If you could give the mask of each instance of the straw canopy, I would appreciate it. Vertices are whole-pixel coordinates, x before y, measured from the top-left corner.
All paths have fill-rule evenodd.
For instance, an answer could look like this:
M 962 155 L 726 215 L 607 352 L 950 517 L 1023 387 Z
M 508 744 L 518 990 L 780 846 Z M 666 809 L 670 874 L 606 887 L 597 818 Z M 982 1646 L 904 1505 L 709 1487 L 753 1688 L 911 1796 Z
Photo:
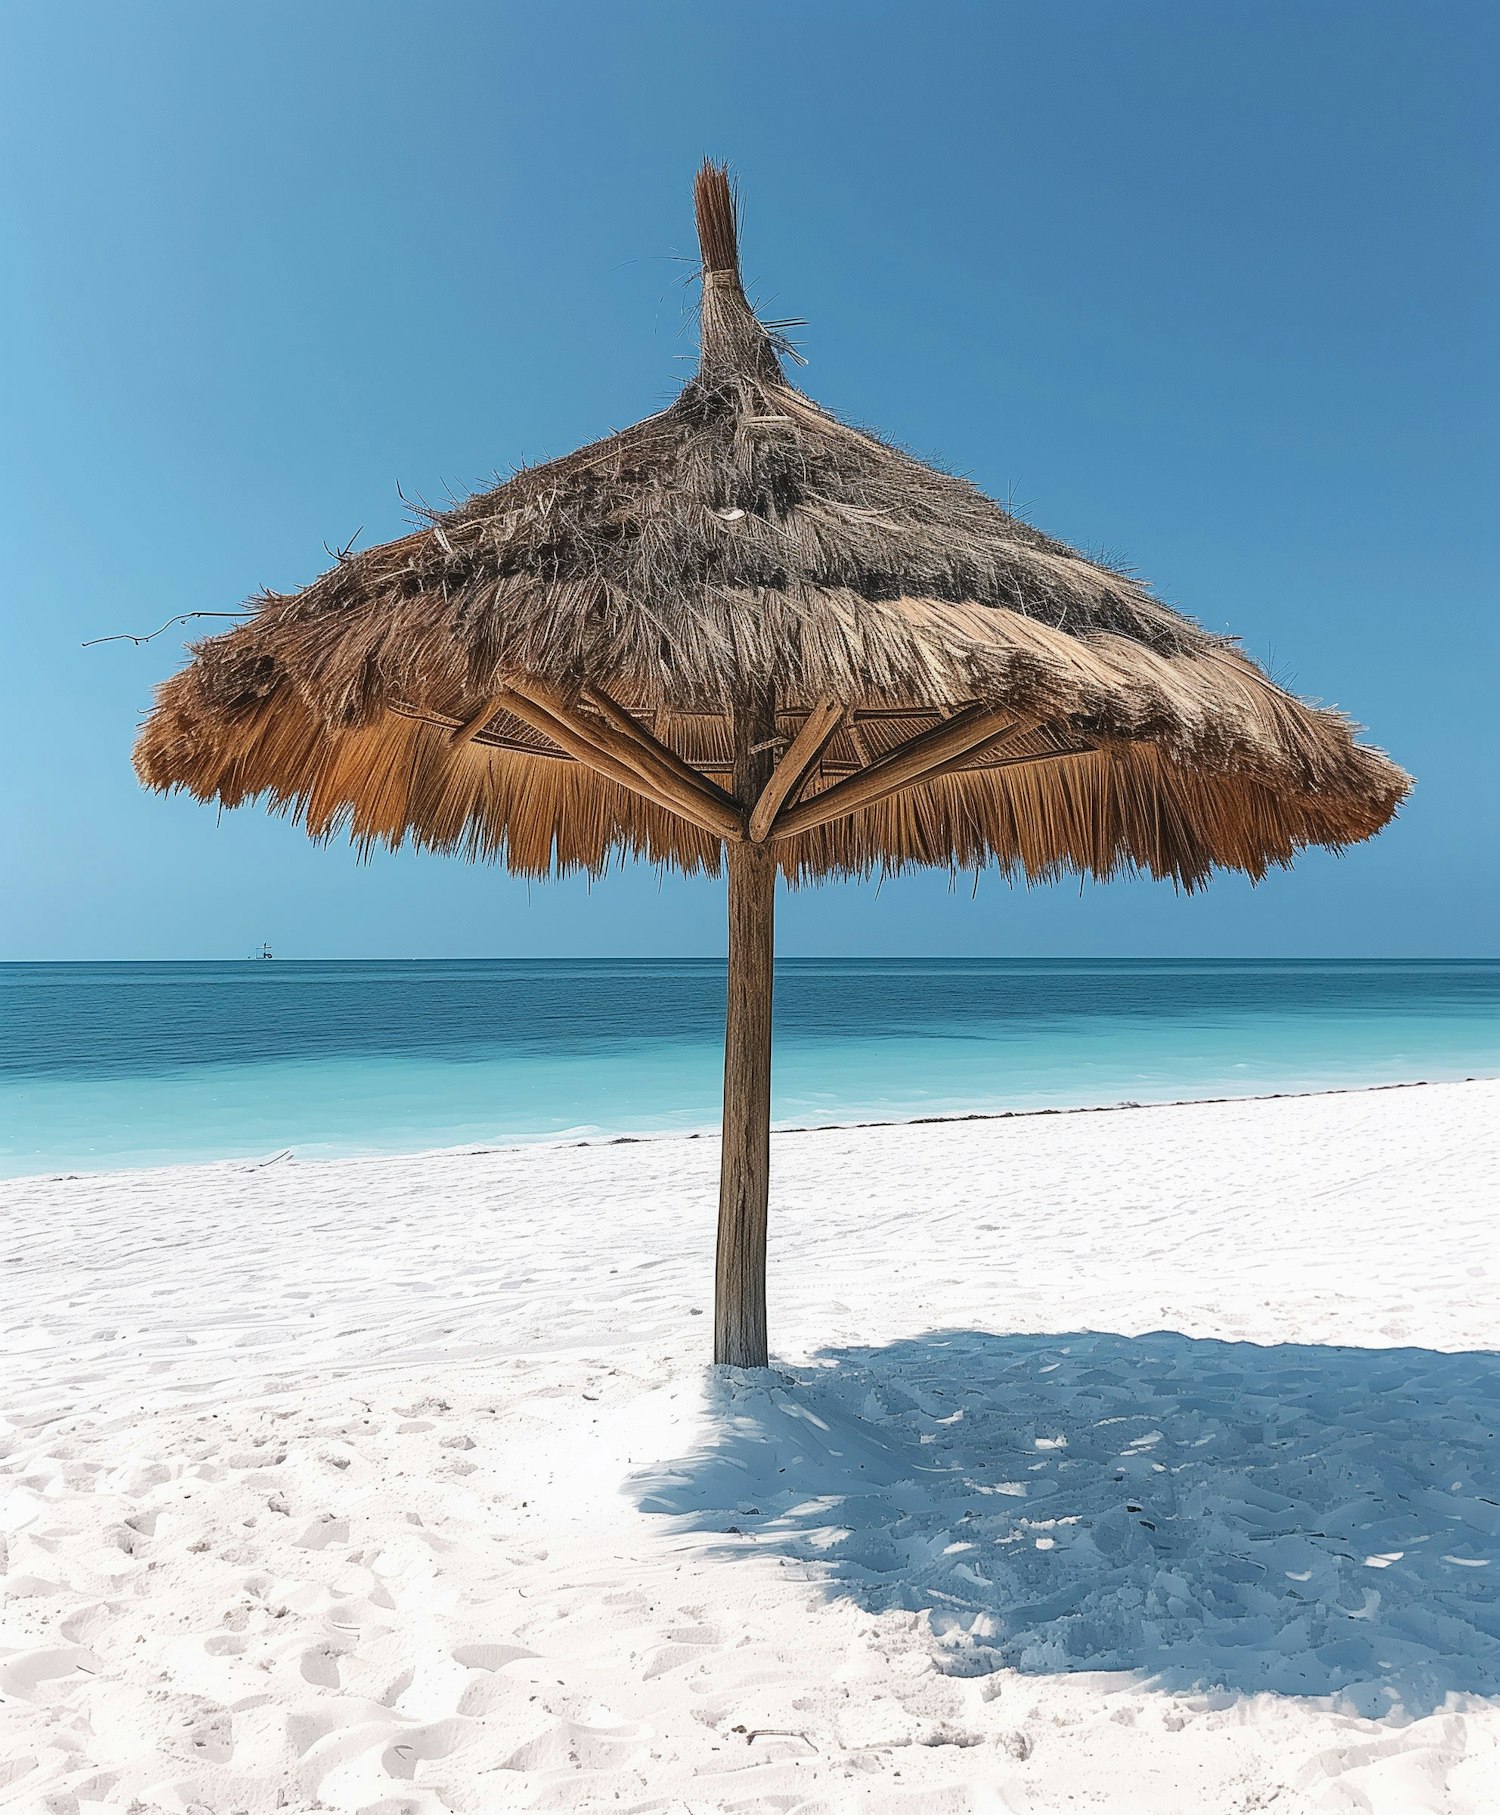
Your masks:
M 1258 875 L 1309 845 L 1345 847 L 1385 825 L 1410 783 L 1381 753 L 1356 743 L 1348 720 L 1286 694 L 1235 646 L 1167 608 L 1128 575 L 1049 538 L 973 488 L 835 419 L 787 382 L 778 338 L 755 318 L 740 282 L 736 203 L 724 170 L 705 164 L 695 190 L 703 259 L 700 368 L 668 409 L 581 451 L 525 471 L 385 545 L 347 555 L 300 593 L 260 595 L 241 626 L 197 645 L 191 665 L 163 686 L 135 750 L 141 780 L 233 806 L 257 796 L 301 819 L 312 834 L 462 852 L 531 875 L 604 868 L 614 853 L 714 873 L 734 842 L 763 843 L 786 878 L 807 880 L 915 865 L 1108 875 L 1137 868 L 1193 888 L 1218 866 Z

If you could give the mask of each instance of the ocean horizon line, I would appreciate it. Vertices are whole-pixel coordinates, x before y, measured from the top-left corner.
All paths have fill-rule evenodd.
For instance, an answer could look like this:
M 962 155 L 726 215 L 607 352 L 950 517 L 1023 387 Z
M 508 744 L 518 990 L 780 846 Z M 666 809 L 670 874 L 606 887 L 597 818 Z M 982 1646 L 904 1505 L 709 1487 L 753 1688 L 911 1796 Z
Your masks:
M 1239 956 L 1216 954 L 1186 955 L 1037 955 L 918 953 L 858 954 L 776 953 L 775 964 L 919 964 L 952 965 L 993 964 L 1077 966 L 1081 965 L 1224 966 L 1309 965 L 1350 967 L 1374 965 L 1500 965 L 1500 954 L 1335 956 L 1318 954 Z M 698 965 L 724 967 L 724 954 L 665 954 L 611 955 L 591 953 L 566 953 L 445 956 L 402 955 L 328 957 L 311 955 L 263 958 L 258 954 L 189 958 L 0 959 L 0 969 L 81 968 L 88 967 L 234 965 L 272 962 L 279 966 L 389 964 L 491 964 Z

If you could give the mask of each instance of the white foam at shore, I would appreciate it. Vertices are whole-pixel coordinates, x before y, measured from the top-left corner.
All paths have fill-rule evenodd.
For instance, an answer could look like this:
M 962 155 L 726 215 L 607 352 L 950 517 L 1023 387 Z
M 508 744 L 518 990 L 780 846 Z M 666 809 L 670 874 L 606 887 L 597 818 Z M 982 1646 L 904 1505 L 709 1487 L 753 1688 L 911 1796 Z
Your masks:
M 1496 1364 L 1500 1083 L 777 1136 L 771 1266 L 774 1380 L 706 1373 L 716 1144 L 682 1140 L 11 1181 L 1 1194 L 7 1570 L 0 1640 L 0 1809 L 104 1811 L 625 1809 L 1108 1810 L 1486 1810 L 1500 1771 L 1500 1364 Z

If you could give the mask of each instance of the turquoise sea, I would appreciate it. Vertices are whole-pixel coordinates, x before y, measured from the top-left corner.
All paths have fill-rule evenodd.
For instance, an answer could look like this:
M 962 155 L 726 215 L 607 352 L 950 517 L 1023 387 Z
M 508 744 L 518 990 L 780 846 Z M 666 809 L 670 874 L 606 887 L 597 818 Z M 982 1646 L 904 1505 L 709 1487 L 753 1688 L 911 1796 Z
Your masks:
M 0 1173 L 8 1175 L 150 1165 L 292 1151 L 310 1157 L 715 1128 L 718 1119 L 724 975 L 715 961 L 251 962 L 0 966 Z M 788 960 L 777 966 L 775 1119 L 782 1126 L 1308 1090 L 1388 1082 L 1500 1075 L 1500 962 L 1185 962 L 918 960 Z

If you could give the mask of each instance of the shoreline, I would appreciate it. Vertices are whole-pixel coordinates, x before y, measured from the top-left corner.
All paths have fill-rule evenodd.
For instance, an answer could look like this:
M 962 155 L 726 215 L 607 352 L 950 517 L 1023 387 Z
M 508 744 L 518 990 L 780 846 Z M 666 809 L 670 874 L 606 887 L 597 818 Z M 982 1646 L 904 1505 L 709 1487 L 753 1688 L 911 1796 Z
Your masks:
M 286 1163 L 322 1167 L 524 1153 L 554 1152 L 718 1139 L 718 1127 L 572 1136 L 556 1135 L 488 1144 L 462 1143 L 450 1146 L 399 1148 L 300 1157 L 292 1147 L 265 1154 L 90 1167 L 77 1170 L 0 1173 L 0 1195 L 7 1187 L 124 1177 L 139 1179 L 154 1175 L 229 1169 L 239 1175 Z M 1330 1098 L 1498 1082 L 1500 1074 L 1472 1074 L 1453 1078 L 1426 1078 L 1223 1095 L 1042 1106 L 997 1110 L 960 1111 L 842 1121 L 772 1124 L 771 1139 L 808 1134 L 1029 1120 L 1034 1118 L 1084 1116 L 1168 1109 Z

